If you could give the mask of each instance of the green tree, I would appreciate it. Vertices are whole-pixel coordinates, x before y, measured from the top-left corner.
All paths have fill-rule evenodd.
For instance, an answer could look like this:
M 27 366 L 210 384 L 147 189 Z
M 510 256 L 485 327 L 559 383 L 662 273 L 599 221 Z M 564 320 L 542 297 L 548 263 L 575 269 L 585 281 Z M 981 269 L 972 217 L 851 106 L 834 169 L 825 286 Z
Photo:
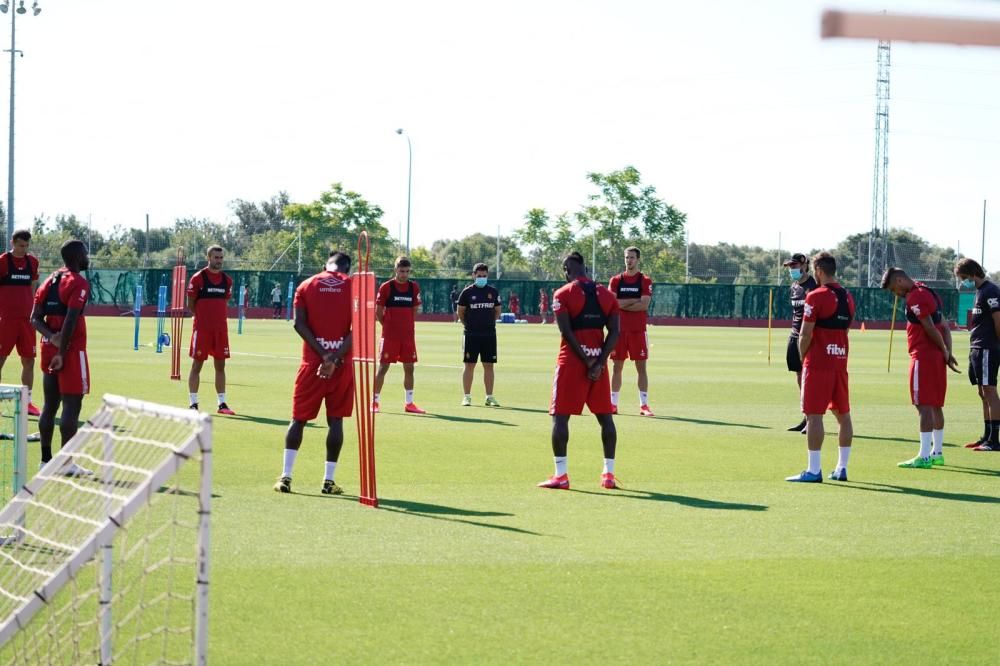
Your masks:
M 315 200 L 309 203 L 291 203 L 283 210 L 284 218 L 294 225 L 301 225 L 304 264 L 314 266 L 324 266 L 331 249 L 342 249 L 354 257 L 357 253 L 358 238 L 361 231 L 368 231 L 371 251 L 370 268 L 382 272 L 391 270 L 395 256 L 395 242 L 381 223 L 383 212 L 380 207 L 366 200 L 358 193 L 346 190 L 340 182 L 334 183 Z M 355 256 L 354 265 L 358 267 L 361 258 Z
M 527 248 L 526 262 L 528 269 L 534 277 L 541 279 L 562 279 L 561 262 L 563 257 L 575 248 L 576 238 L 573 226 L 568 213 L 563 213 L 552 220 L 548 212 L 541 208 L 532 208 L 525 214 L 523 226 L 516 230 L 513 235 L 514 239 Z
M 431 251 L 440 270 L 452 275 L 469 275 L 474 264 L 483 262 L 490 266 L 491 273 L 497 274 L 496 258 L 497 254 L 497 237 L 476 233 L 457 240 L 438 240 L 433 245 Z M 523 273 L 527 271 L 527 264 L 514 238 L 500 236 L 500 245 L 501 265 L 499 268 L 503 275 L 507 276 L 511 273 Z

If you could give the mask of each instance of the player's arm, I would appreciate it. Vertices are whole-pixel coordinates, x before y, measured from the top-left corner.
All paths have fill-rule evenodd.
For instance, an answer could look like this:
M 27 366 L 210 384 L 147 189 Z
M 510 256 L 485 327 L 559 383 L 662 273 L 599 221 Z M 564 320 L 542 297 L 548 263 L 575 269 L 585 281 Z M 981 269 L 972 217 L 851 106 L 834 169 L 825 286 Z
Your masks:
M 992 316 L 995 332 L 998 339 L 1000 339 L 1000 310 L 992 312 Z
M 44 319 L 43 307 L 39 304 L 35 303 L 32 310 L 30 321 L 33 327 L 43 338 L 51 340 L 56 332 L 49 328 Z
M 556 313 L 556 321 L 560 332 L 570 348 L 583 362 L 589 366 L 592 359 L 586 355 L 578 341 L 572 329 L 568 311 L 564 308 L 560 308 Z
M 953 346 L 951 332 L 946 322 L 940 330 L 940 333 L 947 349 L 945 356 L 947 366 L 955 372 L 960 372 L 958 363 L 953 354 Z
M 457 307 L 456 312 L 458 318 L 461 323 L 465 324 L 465 315 L 468 308 L 464 305 L 459 304 Z
M 494 308 L 494 320 L 496 321 L 500 319 L 501 318 L 502 306 L 498 303 Z
M 632 312 L 639 312 L 648 311 L 649 305 L 651 301 L 651 296 L 647 295 L 644 295 L 636 299 L 618 299 L 619 309 Z
M 803 321 L 798 340 L 798 348 L 800 360 L 804 360 L 812 341 L 813 333 L 815 326 L 815 321 Z
M 385 306 L 380 304 L 376 304 L 375 312 L 376 320 L 381 325 L 385 323 L 383 321 L 385 312 Z
M 50 362 L 49 367 L 50 371 L 56 372 L 62 369 L 66 352 L 82 313 L 82 308 L 70 307 L 64 319 L 62 329 L 49 338 L 50 342 L 58 346 L 58 350 Z
M 599 357 L 589 371 L 590 378 L 595 381 L 599 378 L 610 354 L 614 349 L 617 344 L 620 334 L 620 316 L 617 311 L 609 316 L 607 324 L 608 335 L 606 337 Z
M 295 308 L 295 315 L 293 327 L 296 332 L 304 341 L 323 361 L 328 363 L 332 362 L 333 353 L 326 350 L 319 343 L 308 325 L 307 311 L 304 303 L 298 303 Z

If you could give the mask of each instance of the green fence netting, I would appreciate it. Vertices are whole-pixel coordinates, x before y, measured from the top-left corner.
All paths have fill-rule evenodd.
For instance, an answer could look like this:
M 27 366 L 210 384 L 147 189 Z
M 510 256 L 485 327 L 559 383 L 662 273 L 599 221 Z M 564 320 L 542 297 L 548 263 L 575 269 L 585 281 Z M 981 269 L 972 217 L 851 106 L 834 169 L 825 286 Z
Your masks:
M 650 315 L 691 319 L 764 319 L 768 318 L 769 302 L 773 296 L 773 315 L 775 319 L 790 319 L 791 309 L 787 287 L 762 285 L 691 284 L 655 283 Z M 92 286 L 92 303 L 118 306 L 124 311 L 132 308 L 137 283 L 143 286 L 143 302 L 148 305 L 156 305 L 159 285 L 170 285 L 171 271 L 162 269 L 132 270 L 99 269 L 87 271 L 86 275 Z M 237 288 L 244 286 L 249 289 L 248 305 L 266 307 L 271 305 L 271 291 L 276 284 L 281 287 L 282 303 L 286 300 L 289 281 L 296 285 L 304 278 L 290 272 L 227 270 Z M 490 282 L 500 291 L 505 311 L 509 310 L 509 295 L 516 294 L 520 301 L 520 313 L 530 315 L 539 315 L 540 289 L 549 295 L 564 283 L 551 281 L 501 279 Z M 857 320 L 862 321 L 884 321 L 892 318 L 893 294 L 877 288 L 849 287 L 857 306 Z M 452 291 L 459 292 L 469 283 L 464 280 L 428 278 L 418 279 L 422 292 L 424 313 L 450 313 Z M 959 292 L 952 289 L 938 289 L 946 316 L 953 321 L 959 318 Z M 897 319 L 902 317 L 902 307 L 897 310 Z M 391 276 L 378 276 L 379 283 Z M 195 270 L 189 266 L 189 276 Z

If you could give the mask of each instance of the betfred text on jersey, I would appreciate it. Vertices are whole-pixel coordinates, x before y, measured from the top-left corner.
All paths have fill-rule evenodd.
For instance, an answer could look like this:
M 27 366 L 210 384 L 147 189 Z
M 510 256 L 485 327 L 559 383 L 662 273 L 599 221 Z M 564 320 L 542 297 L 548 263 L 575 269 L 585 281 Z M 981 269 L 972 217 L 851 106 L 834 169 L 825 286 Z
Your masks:
M 830 344 L 826 345 L 826 351 L 828 355 L 833 356 L 842 357 L 847 356 L 847 351 L 846 347 L 843 347 L 836 344 Z
M 489 309 L 495 307 L 495 305 L 491 300 L 486 302 L 472 303 L 468 307 L 471 309 Z

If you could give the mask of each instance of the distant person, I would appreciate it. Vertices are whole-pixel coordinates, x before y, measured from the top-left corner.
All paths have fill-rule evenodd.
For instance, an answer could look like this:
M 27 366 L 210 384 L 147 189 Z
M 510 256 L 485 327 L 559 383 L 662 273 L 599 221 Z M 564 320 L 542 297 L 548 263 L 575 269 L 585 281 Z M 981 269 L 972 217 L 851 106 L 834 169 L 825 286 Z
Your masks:
M 792 482 L 822 483 L 821 450 L 824 438 L 823 416 L 829 408 L 833 412 L 839 424 L 839 451 L 837 464 L 829 478 L 838 481 L 848 481 L 847 469 L 853 437 L 853 429 L 850 411 L 848 372 L 849 330 L 855 314 L 854 297 L 836 281 L 836 262 L 834 257 L 825 251 L 813 256 L 812 264 L 815 277 L 820 286 L 806 294 L 803 322 L 798 341 L 800 356 L 803 362 L 802 383 L 802 411 L 807 417 L 808 468 L 797 475 L 785 478 Z
M 227 305 L 232 295 L 233 279 L 222 271 L 224 252 L 222 247 L 214 245 L 206 250 L 207 265 L 192 276 L 187 289 L 188 308 L 194 315 L 189 354 L 193 360 L 188 380 L 190 408 L 199 409 L 198 393 L 200 382 L 200 373 L 204 363 L 209 357 L 213 358 L 215 373 L 215 385 L 218 401 L 217 414 L 235 415 L 226 402 L 226 361 L 230 356 L 228 336 Z
M 451 313 L 455 322 L 460 322 L 460 318 L 457 313 L 459 294 L 457 287 L 453 287 L 449 295 L 449 301 L 451 309 Z
M 12 351 L 16 350 L 21 362 L 21 384 L 27 387 L 29 402 L 27 409 L 29 415 L 38 416 L 41 411 L 32 403 L 32 393 L 34 374 L 33 368 L 37 350 L 36 332 L 31 323 L 34 295 L 38 279 L 39 260 L 28 252 L 31 236 L 28 230 L 23 229 L 14 231 L 11 238 L 11 250 L 0 255 L 0 373 Z
M 513 313 L 515 320 L 519 319 L 520 311 L 520 305 L 519 298 L 516 293 L 511 292 L 508 300 L 509 310 Z
M 282 312 L 282 292 L 279 284 L 275 283 L 274 287 L 271 291 L 271 302 L 273 309 L 272 318 L 277 319 L 281 318 Z
M 88 361 L 86 321 L 83 313 L 90 295 L 90 285 L 81 273 L 89 268 L 89 259 L 86 247 L 82 241 L 71 239 L 62 244 L 61 253 L 64 265 L 43 282 L 34 297 L 31 321 L 34 328 L 42 337 L 40 362 L 43 374 L 44 403 L 38 423 L 41 446 L 41 464 L 45 464 L 52 459 L 52 444 L 56 414 L 61 405 L 60 425 L 61 445 L 65 446 L 77 432 L 83 397 L 90 392 L 90 366 Z M 69 476 L 88 475 L 90 471 L 72 463 L 60 472 Z
M 379 366 L 374 380 L 372 410 L 377 413 L 380 409 L 380 393 L 387 373 L 392 364 L 399 362 L 403 365 L 405 398 L 404 413 L 421 414 L 427 413 L 414 403 L 414 366 L 418 359 L 415 341 L 415 316 L 421 305 L 420 289 L 418 284 L 409 278 L 412 268 L 410 260 L 403 255 L 395 260 L 394 278 L 382 284 L 377 293 L 375 315 L 382 328 L 379 352 Z
M 639 271 L 640 251 L 638 247 L 628 247 L 624 253 L 625 271 L 612 277 L 608 289 L 616 295 L 620 312 L 620 336 L 611 357 L 614 366 L 611 381 L 611 399 L 614 414 L 618 414 L 618 402 L 623 379 L 623 370 L 626 360 L 631 359 L 636 367 L 639 398 L 639 412 L 641 416 L 655 416 L 648 404 L 648 383 L 647 364 L 648 356 L 647 314 L 652 296 L 652 280 Z
M 809 260 L 804 254 L 796 253 L 782 265 L 788 268 L 791 281 L 789 292 L 792 312 L 792 323 L 786 351 L 786 365 L 789 371 L 796 374 L 797 385 L 801 394 L 802 370 L 802 361 L 799 354 L 798 343 L 803 317 L 805 298 L 807 294 L 817 287 L 816 281 L 809 272 Z M 806 424 L 806 417 L 802 414 L 802 420 L 797 424 L 787 429 L 792 432 L 801 432 L 805 430 Z
M 619 487 L 614 474 L 617 437 L 610 398 L 610 383 L 606 363 L 619 338 L 619 320 L 617 300 L 611 292 L 587 278 L 583 256 L 574 251 L 563 260 L 563 270 L 567 284 L 556 291 L 552 301 L 556 320 L 562 337 L 554 376 L 550 411 L 553 425 L 551 439 L 555 468 L 554 474 L 537 485 L 542 488 L 569 489 L 568 464 L 569 419 L 571 415 L 581 415 L 585 404 L 600 424 L 604 459 L 604 466 L 600 484 L 603 488 L 614 489 Z
M 494 366 L 497 361 L 497 345 L 496 322 L 500 317 L 502 307 L 498 290 L 488 284 L 488 266 L 484 263 L 477 263 L 473 268 L 474 283 L 464 288 L 458 300 L 457 315 L 464 325 L 463 342 L 463 385 L 464 395 L 461 406 L 471 406 L 472 402 L 471 392 L 475 369 L 477 362 L 482 362 L 484 385 L 486 394 L 485 405 L 492 407 L 501 407 L 493 394 L 494 386 Z
M 882 277 L 881 287 L 904 299 L 908 350 L 910 356 L 909 385 L 912 404 L 916 407 L 919 417 L 920 448 L 917 456 L 898 464 L 899 467 L 928 469 L 935 465 L 944 465 L 943 440 L 944 418 L 943 409 L 947 386 L 947 367 L 958 373 L 958 365 L 952 353 L 951 333 L 943 316 L 941 300 L 933 290 L 921 282 L 915 282 L 901 268 L 888 268 Z
M 542 324 L 547 324 L 547 315 L 549 308 L 549 301 L 547 293 L 544 288 L 539 288 L 539 312 Z
M 352 336 L 352 310 L 350 270 L 351 259 L 347 254 L 335 251 L 330 254 L 325 270 L 303 281 L 294 292 L 295 330 L 302 339 L 302 359 L 295 379 L 292 404 L 292 418 L 286 431 L 282 473 L 274 487 L 275 492 L 290 493 L 295 461 L 302 442 L 305 425 L 318 416 L 321 406 L 325 403 L 328 428 L 323 483 L 320 492 L 327 495 L 343 495 L 343 489 L 335 483 L 335 473 L 343 443 L 343 419 L 352 415 L 354 398 L 354 372 L 351 360 Z
M 977 387 L 982 403 L 984 422 L 983 437 L 965 446 L 976 451 L 990 452 L 1000 451 L 1000 400 L 997 393 L 997 376 L 1000 365 L 1000 288 L 987 278 L 981 265 L 973 259 L 965 258 L 957 262 L 954 272 L 966 289 L 976 288 L 972 316 L 969 346 L 969 380 Z

